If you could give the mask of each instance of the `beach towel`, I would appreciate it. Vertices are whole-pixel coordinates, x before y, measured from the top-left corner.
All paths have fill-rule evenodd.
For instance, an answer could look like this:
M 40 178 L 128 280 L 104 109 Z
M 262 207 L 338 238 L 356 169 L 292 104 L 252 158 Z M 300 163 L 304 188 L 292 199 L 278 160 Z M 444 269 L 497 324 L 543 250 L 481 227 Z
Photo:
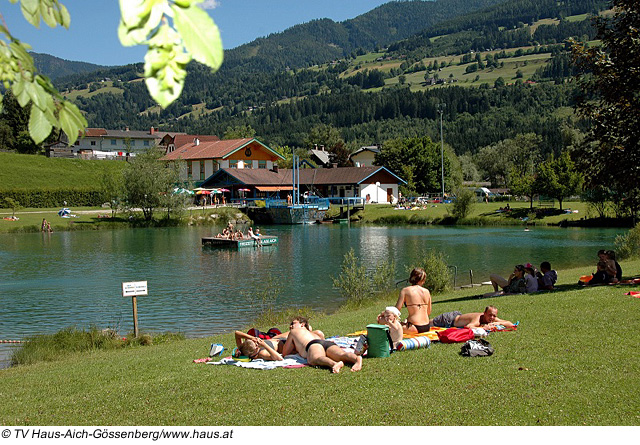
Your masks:
M 288 355 L 281 361 L 267 361 L 260 359 L 255 359 L 249 362 L 235 360 L 231 357 L 224 358 L 219 361 L 211 361 L 206 363 L 209 365 L 231 365 L 249 369 L 268 370 L 279 368 L 295 368 L 307 366 L 307 360 L 297 354 L 295 355 Z
M 640 298 L 640 292 L 636 291 L 632 291 L 625 293 L 625 295 L 634 296 L 636 298 Z

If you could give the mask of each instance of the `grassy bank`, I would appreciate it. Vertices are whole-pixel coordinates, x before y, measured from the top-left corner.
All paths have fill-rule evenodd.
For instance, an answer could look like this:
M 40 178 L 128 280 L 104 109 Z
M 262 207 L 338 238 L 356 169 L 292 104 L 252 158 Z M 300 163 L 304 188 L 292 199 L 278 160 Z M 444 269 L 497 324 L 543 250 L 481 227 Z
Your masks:
M 249 219 L 235 208 L 204 209 L 185 210 L 179 218 L 166 219 L 166 211 L 156 211 L 153 221 L 144 221 L 141 212 L 118 212 L 115 217 L 111 219 L 111 211 L 107 208 L 71 208 L 73 217 L 63 218 L 56 213 L 61 209 L 22 209 L 14 213 L 18 220 L 12 220 L 0 219 L 0 233 L 30 233 L 40 232 L 42 220 L 46 219 L 51 225 L 54 232 L 67 231 L 112 229 L 142 227 L 155 227 L 226 224 L 228 220 Z M 0 209 L 0 217 L 11 217 L 13 212 L 9 209 Z
M 460 220 L 453 219 L 450 214 L 453 210 L 453 204 L 431 204 L 417 210 L 411 210 L 397 209 L 390 205 L 367 205 L 364 211 L 360 211 L 353 215 L 353 220 L 363 223 L 380 224 L 447 224 L 480 225 L 556 225 L 567 222 L 574 223 L 587 219 L 591 219 L 597 217 L 585 202 L 563 202 L 563 211 L 560 211 L 557 202 L 554 208 L 539 208 L 536 202 L 532 211 L 528 202 L 517 201 L 508 203 L 512 210 L 506 213 L 499 210 L 507 204 L 503 202 L 478 203 L 474 204 L 468 217 Z
M 479 289 L 451 292 L 434 297 L 433 316 L 449 310 L 480 311 L 488 304 L 496 305 L 502 318 L 521 321 L 517 332 L 492 333 L 489 339 L 497 353 L 487 358 L 464 358 L 459 355 L 460 345 L 433 344 L 430 349 L 396 353 L 385 359 L 366 359 L 362 371 L 354 374 L 345 369 L 338 375 L 312 368 L 259 371 L 192 363 L 193 359 L 206 356 L 210 342 L 222 342 L 228 349 L 234 345 L 232 335 L 185 340 L 148 347 L 74 354 L 59 361 L 26 366 L 0 371 L 0 423 L 20 425 L 162 425 L 453 425 L 640 425 L 640 354 L 637 347 L 640 336 L 637 329 L 640 300 L 623 294 L 638 287 L 618 286 L 579 288 L 573 285 L 581 275 L 591 270 L 592 266 L 560 272 L 560 288 L 554 292 L 478 299 L 473 296 Z M 396 293 L 357 311 L 344 311 L 312 320 L 313 326 L 329 335 L 341 335 L 358 330 L 373 322 L 381 307 L 395 301 Z M 625 272 L 632 275 L 640 266 L 640 261 L 622 263 Z

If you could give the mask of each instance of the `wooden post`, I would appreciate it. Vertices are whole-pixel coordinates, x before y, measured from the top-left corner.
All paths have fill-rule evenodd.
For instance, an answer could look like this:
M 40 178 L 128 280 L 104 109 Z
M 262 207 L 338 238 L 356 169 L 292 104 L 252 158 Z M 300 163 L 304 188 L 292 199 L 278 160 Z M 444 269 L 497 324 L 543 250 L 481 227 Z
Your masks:
M 137 303 L 136 296 L 133 296 L 132 299 L 133 315 L 134 333 L 134 337 L 138 338 L 139 334 L 138 324 L 137 311 Z

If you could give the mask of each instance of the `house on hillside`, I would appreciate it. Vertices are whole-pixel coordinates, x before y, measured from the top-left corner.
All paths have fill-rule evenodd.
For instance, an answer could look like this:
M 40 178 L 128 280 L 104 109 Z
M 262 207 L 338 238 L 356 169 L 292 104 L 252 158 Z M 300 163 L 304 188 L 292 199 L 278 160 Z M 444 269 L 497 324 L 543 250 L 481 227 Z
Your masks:
M 285 159 L 284 157 L 255 138 L 250 138 L 223 140 L 202 140 L 198 137 L 191 136 L 190 142 L 175 147 L 172 151 L 167 153 L 161 160 L 166 161 L 186 161 L 186 168 L 181 174 L 181 179 L 194 181 L 198 184 L 206 180 L 221 169 L 242 170 L 270 170 L 274 168 L 274 162 Z
M 392 197 L 398 197 L 398 187 L 406 182 L 384 167 L 344 167 L 334 168 L 299 169 L 300 194 L 308 193 L 327 198 L 342 197 L 361 197 L 367 202 L 392 203 Z M 284 199 L 294 191 L 292 169 L 280 169 L 276 167 L 272 169 L 240 169 L 222 168 L 217 171 L 200 186 L 209 189 L 230 189 L 231 198 L 279 198 Z M 239 194 L 240 189 L 250 190 Z
M 362 147 L 351 154 L 349 158 L 353 163 L 357 167 L 371 166 L 375 166 L 375 155 L 380 152 L 380 146 L 376 145 L 372 146 L 366 146 Z
M 125 157 L 136 153 L 159 145 L 162 140 L 169 135 L 172 137 L 178 133 L 161 132 L 153 127 L 146 131 L 129 130 L 128 127 L 123 130 L 110 130 L 103 128 L 86 128 L 72 147 L 75 154 L 80 154 L 84 157 L 88 157 L 102 159 L 116 157 Z

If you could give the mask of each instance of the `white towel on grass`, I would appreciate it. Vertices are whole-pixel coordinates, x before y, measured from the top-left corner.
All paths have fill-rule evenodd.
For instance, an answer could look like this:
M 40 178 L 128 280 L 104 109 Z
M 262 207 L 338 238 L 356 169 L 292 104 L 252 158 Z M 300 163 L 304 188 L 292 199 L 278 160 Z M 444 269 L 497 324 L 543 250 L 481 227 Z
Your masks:
M 224 358 L 219 361 L 206 362 L 210 365 L 232 365 L 244 368 L 264 370 L 277 369 L 275 368 L 288 366 L 303 365 L 307 365 L 307 360 L 299 355 L 287 355 L 282 361 L 267 361 L 260 359 L 255 359 L 249 362 L 239 361 L 235 360 L 231 357 Z

